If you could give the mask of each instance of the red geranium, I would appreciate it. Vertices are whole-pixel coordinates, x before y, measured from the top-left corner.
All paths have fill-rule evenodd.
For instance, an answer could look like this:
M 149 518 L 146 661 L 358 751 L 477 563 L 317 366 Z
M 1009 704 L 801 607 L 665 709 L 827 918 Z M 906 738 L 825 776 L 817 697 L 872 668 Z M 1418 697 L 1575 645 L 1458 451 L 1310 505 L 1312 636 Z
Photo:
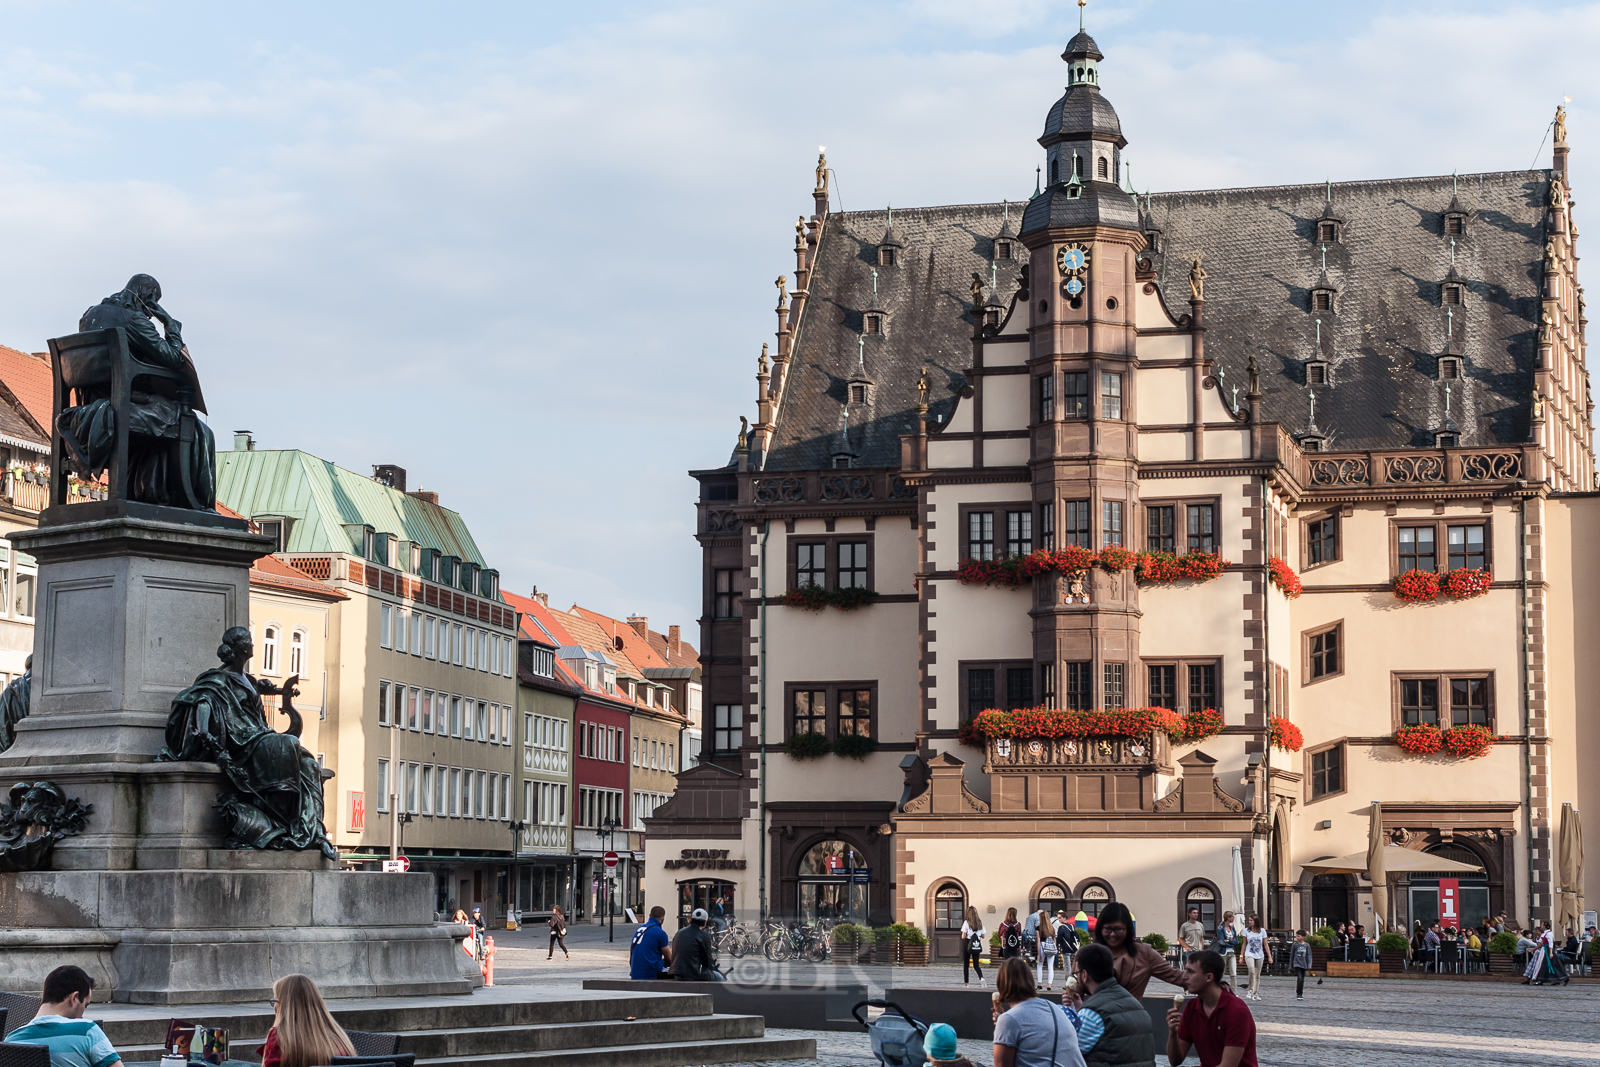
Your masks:
M 1430 755 L 1440 752 L 1442 747 L 1441 732 L 1437 726 L 1430 724 L 1401 726 L 1394 734 L 1395 743 L 1405 751 L 1414 755 Z
M 812 611 L 820 611 L 827 607 L 831 599 L 827 590 L 820 585 L 808 585 L 795 589 L 789 590 L 782 600 L 786 606 Z
M 1299 727 L 1285 718 L 1274 716 L 1269 719 L 1269 735 L 1272 746 L 1288 752 L 1299 752 L 1303 746 L 1303 734 Z
M 1181 736 L 1174 735 L 1173 740 L 1182 743 L 1198 743 L 1220 734 L 1225 723 L 1222 714 L 1214 708 L 1193 710 L 1183 717 L 1183 732 Z
M 1137 555 L 1137 580 L 1142 584 L 1168 584 L 1179 580 L 1210 581 L 1220 576 L 1228 563 L 1215 553 L 1201 552 L 1190 552 L 1181 556 L 1167 552 L 1144 552 Z
M 1403 601 L 1412 602 L 1431 601 L 1437 599 L 1440 589 L 1440 576 L 1435 572 L 1412 569 L 1404 572 L 1393 579 L 1393 591 L 1395 596 Z
M 1487 754 L 1494 742 L 1494 735 L 1486 726 L 1478 724 L 1467 724 L 1446 729 L 1441 732 L 1441 743 L 1444 750 L 1459 758 L 1476 758 Z
M 1492 576 L 1487 569 L 1469 568 L 1459 568 L 1447 572 L 1441 580 L 1440 587 L 1444 594 L 1461 600 L 1482 595 L 1488 592 L 1492 583 Z
M 1103 548 L 1098 554 L 1098 563 L 1107 570 L 1113 572 L 1125 571 L 1135 566 L 1138 557 L 1136 553 L 1120 545 L 1114 545 Z
M 1009 556 L 996 560 L 965 559 L 958 565 L 957 580 L 964 584 L 1001 585 L 1017 587 L 1031 580 L 1031 575 L 1025 572 L 1024 557 Z
M 1277 557 L 1269 557 L 1268 570 L 1269 581 L 1281 592 L 1286 599 L 1293 600 L 1302 595 L 1303 589 L 1300 577 L 1286 561 Z
M 1138 737 L 1161 730 L 1176 739 L 1186 731 L 1185 720 L 1168 709 L 1156 708 L 1062 710 L 1042 707 L 1007 711 L 998 709 L 985 710 L 962 726 L 957 738 L 964 744 L 981 748 L 989 739 L 1006 738 L 1013 739 L 1077 737 Z

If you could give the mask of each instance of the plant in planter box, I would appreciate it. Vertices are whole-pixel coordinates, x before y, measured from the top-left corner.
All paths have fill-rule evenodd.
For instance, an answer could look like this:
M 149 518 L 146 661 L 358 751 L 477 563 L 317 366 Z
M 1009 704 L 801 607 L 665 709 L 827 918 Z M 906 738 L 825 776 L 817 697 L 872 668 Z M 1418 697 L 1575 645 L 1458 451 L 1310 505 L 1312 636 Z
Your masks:
M 1396 951 L 1404 953 L 1410 945 L 1404 935 L 1392 931 L 1381 934 L 1377 940 L 1378 951 Z
M 1135 566 L 1138 558 L 1136 553 L 1122 546 L 1112 545 L 1101 549 L 1097 555 L 1097 562 L 1106 570 L 1114 573 L 1128 570 Z
M 914 966 L 925 966 L 928 962 L 928 937 L 920 928 L 908 926 L 902 936 L 902 961 L 905 965 Z
M 880 596 L 876 591 L 858 587 L 847 587 L 833 590 L 830 595 L 830 600 L 833 607 L 841 611 L 854 611 L 871 604 Z
M 1286 599 L 1291 600 L 1296 599 L 1303 594 L 1303 587 L 1300 577 L 1286 561 L 1277 557 L 1269 557 L 1268 566 L 1268 575 L 1270 583 L 1279 590 Z
M 1330 926 L 1325 925 L 1314 930 L 1314 935 L 1323 938 L 1326 944 L 1331 945 L 1337 936 L 1335 930 Z
M 839 756 L 862 760 L 877 750 L 879 744 L 874 738 L 850 734 L 843 734 L 833 743 L 832 751 Z
M 1330 944 L 1328 939 L 1316 934 L 1307 935 L 1306 943 L 1314 949 L 1327 949 Z
M 1479 724 L 1468 724 L 1452 727 L 1441 731 L 1440 741 L 1443 749 L 1458 758 L 1476 758 L 1486 755 L 1490 750 L 1494 742 L 1494 736 L 1487 726 Z
M 1489 974 L 1512 974 L 1516 972 L 1515 959 L 1518 938 L 1516 934 L 1509 931 L 1502 931 L 1493 935 L 1487 943 Z
M 1154 948 L 1160 953 L 1165 955 L 1171 946 L 1162 934 L 1156 933 L 1149 933 L 1139 939 Z
M 1408 602 L 1424 602 L 1437 600 L 1440 590 L 1440 577 L 1436 572 L 1412 569 L 1394 577 L 1392 586 L 1394 595 L 1400 600 Z
M 1299 727 L 1285 718 L 1274 716 L 1269 719 L 1269 733 L 1272 746 L 1288 752 L 1299 752 L 1303 746 L 1303 734 Z
M 1209 739 L 1221 733 L 1224 723 L 1222 714 L 1214 709 L 1204 708 L 1192 711 L 1183 716 L 1183 727 L 1181 735 L 1172 735 L 1172 740 L 1181 743 L 1198 743 Z
M 1397 973 L 1404 970 L 1409 943 L 1404 935 L 1392 931 L 1381 934 L 1377 940 L 1380 973 Z
M 821 611 L 827 607 L 832 599 L 828 590 L 819 585 L 807 585 L 796 589 L 788 590 L 783 599 L 783 605 L 810 611 Z
M 1487 594 L 1492 584 L 1492 575 L 1487 569 L 1473 568 L 1459 568 L 1447 572 L 1441 581 L 1441 591 L 1446 595 L 1459 599 L 1467 599 Z
M 1433 724 L 1420 724 L 1400 727 L 1394 734 L 1394 740 L 1401 749 L 1413 755 L 1431 755 L 1439 752 L 1442 747 L 1441 731 Z
M 816 733 L 799 733 L 791 736 L 784 744 L 785 753 L 791 758 L 801 760 L 820 758 L 831 752 L 831 747 L 825 735 Z

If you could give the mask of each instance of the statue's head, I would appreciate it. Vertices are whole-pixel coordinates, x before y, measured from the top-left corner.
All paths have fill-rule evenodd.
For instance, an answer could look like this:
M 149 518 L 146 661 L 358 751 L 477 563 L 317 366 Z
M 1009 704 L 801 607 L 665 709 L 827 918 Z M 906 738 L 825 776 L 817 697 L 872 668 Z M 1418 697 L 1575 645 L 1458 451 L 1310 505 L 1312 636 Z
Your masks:
M 21 782 L 14 784 L 9 794 L 10 804 L 16 814 L 17 821 L 28 825 L 44 822 L 43 816 L 50 810 L 61 806 L 65 801 L 65 795 L 57 785 L 47 781 L 36 781 L 31 783 Z
M 161 288 L 157 280 L 150 275 L 141 273 L 131 277 L 125 287 L 125 291 L 130 292 L 142 303 L 159 302 L 162 294 Z
M 248 660 L 253 654 L 253 640 L 248 627 L 234 626 L 225 631 L 217 653 L 220 660 L 226 663 L 239 659 Z

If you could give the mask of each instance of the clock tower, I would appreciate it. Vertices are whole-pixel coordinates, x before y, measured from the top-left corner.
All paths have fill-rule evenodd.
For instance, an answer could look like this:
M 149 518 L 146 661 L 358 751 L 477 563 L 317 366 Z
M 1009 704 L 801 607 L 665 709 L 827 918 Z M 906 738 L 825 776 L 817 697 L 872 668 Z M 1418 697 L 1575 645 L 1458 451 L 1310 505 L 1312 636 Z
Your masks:
M 1099 63 L 1103 56 L 1092 38 L 1080 29 L 1061 56 L 1069 67 L 1065 94 L 1051 107 L 1040 143 L 1047 153 L 1048 186 L 1028 204 L 1019 236 L 1030 253 L 1030 468 L 1041 542 L 1059 549 L 1074 544 L 1098 551 L 1117 544 L 1137 551 L 1139 525 L 1137 352 L 1135 318 L 1135 256 L 1146 244 L 1134 198 L 1119 187 L 1123 138 L 1116 112 L 1100 89 Z M 1032 614 L 1035 658 L 1046 701 L 1061 707 L 1116 707 L 1137 704 L 1140 618 L 1138 590 L 1132 571 L 1112 572 L 1098 567 L 1086 575 L 1037 577 Z

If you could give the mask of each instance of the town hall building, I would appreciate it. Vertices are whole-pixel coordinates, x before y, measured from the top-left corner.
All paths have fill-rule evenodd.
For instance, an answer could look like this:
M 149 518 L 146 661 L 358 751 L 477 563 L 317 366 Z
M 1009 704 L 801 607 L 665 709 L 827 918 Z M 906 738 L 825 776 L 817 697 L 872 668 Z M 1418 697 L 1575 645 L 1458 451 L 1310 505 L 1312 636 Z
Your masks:
M 1463 914 L 1554 918 L 1560 885 L 1556 833 L 1564 804 L 1585 807 L 1577 752 L 1596 741 L 1595 597 L 1597 566 L 1578 532 L 1600 517 L 1564 115 L 1558 112 L 1550 167 L 1470 175 L 1146 194 L 1122 187 L 1123 127 L 1101 87 L 1101 49 L 1082 31 L 1066 46 L 1067 88 L 1045 117 L 1042 186 L 1028 202 L 830 212 L 830 170 L 818 159 L 813 214 L 795 225 L 793 278 L 779 278 L 776 345 L 759 356 L 754 415 L 728 463 L 698 471 L 697 538 L 703 557 L 703 752 L 647 824 L 648 885 L 736 913 L 917 924 L 950 959 L 965 907 L 1089 911 L 1122 900 L 1146 930 L 1174 933 L 1188 905 L 1213 923 L 1227 907 L 1258 913 L 1274 929 L 1348 920 L 1368 927 L 1437 917 L 1439 877 L 1458 871 Z M 1417 852 L 1374 915 L 1371 883 L 1331 862 L 1366 850 L 1374 801 L 1387 843 Z

